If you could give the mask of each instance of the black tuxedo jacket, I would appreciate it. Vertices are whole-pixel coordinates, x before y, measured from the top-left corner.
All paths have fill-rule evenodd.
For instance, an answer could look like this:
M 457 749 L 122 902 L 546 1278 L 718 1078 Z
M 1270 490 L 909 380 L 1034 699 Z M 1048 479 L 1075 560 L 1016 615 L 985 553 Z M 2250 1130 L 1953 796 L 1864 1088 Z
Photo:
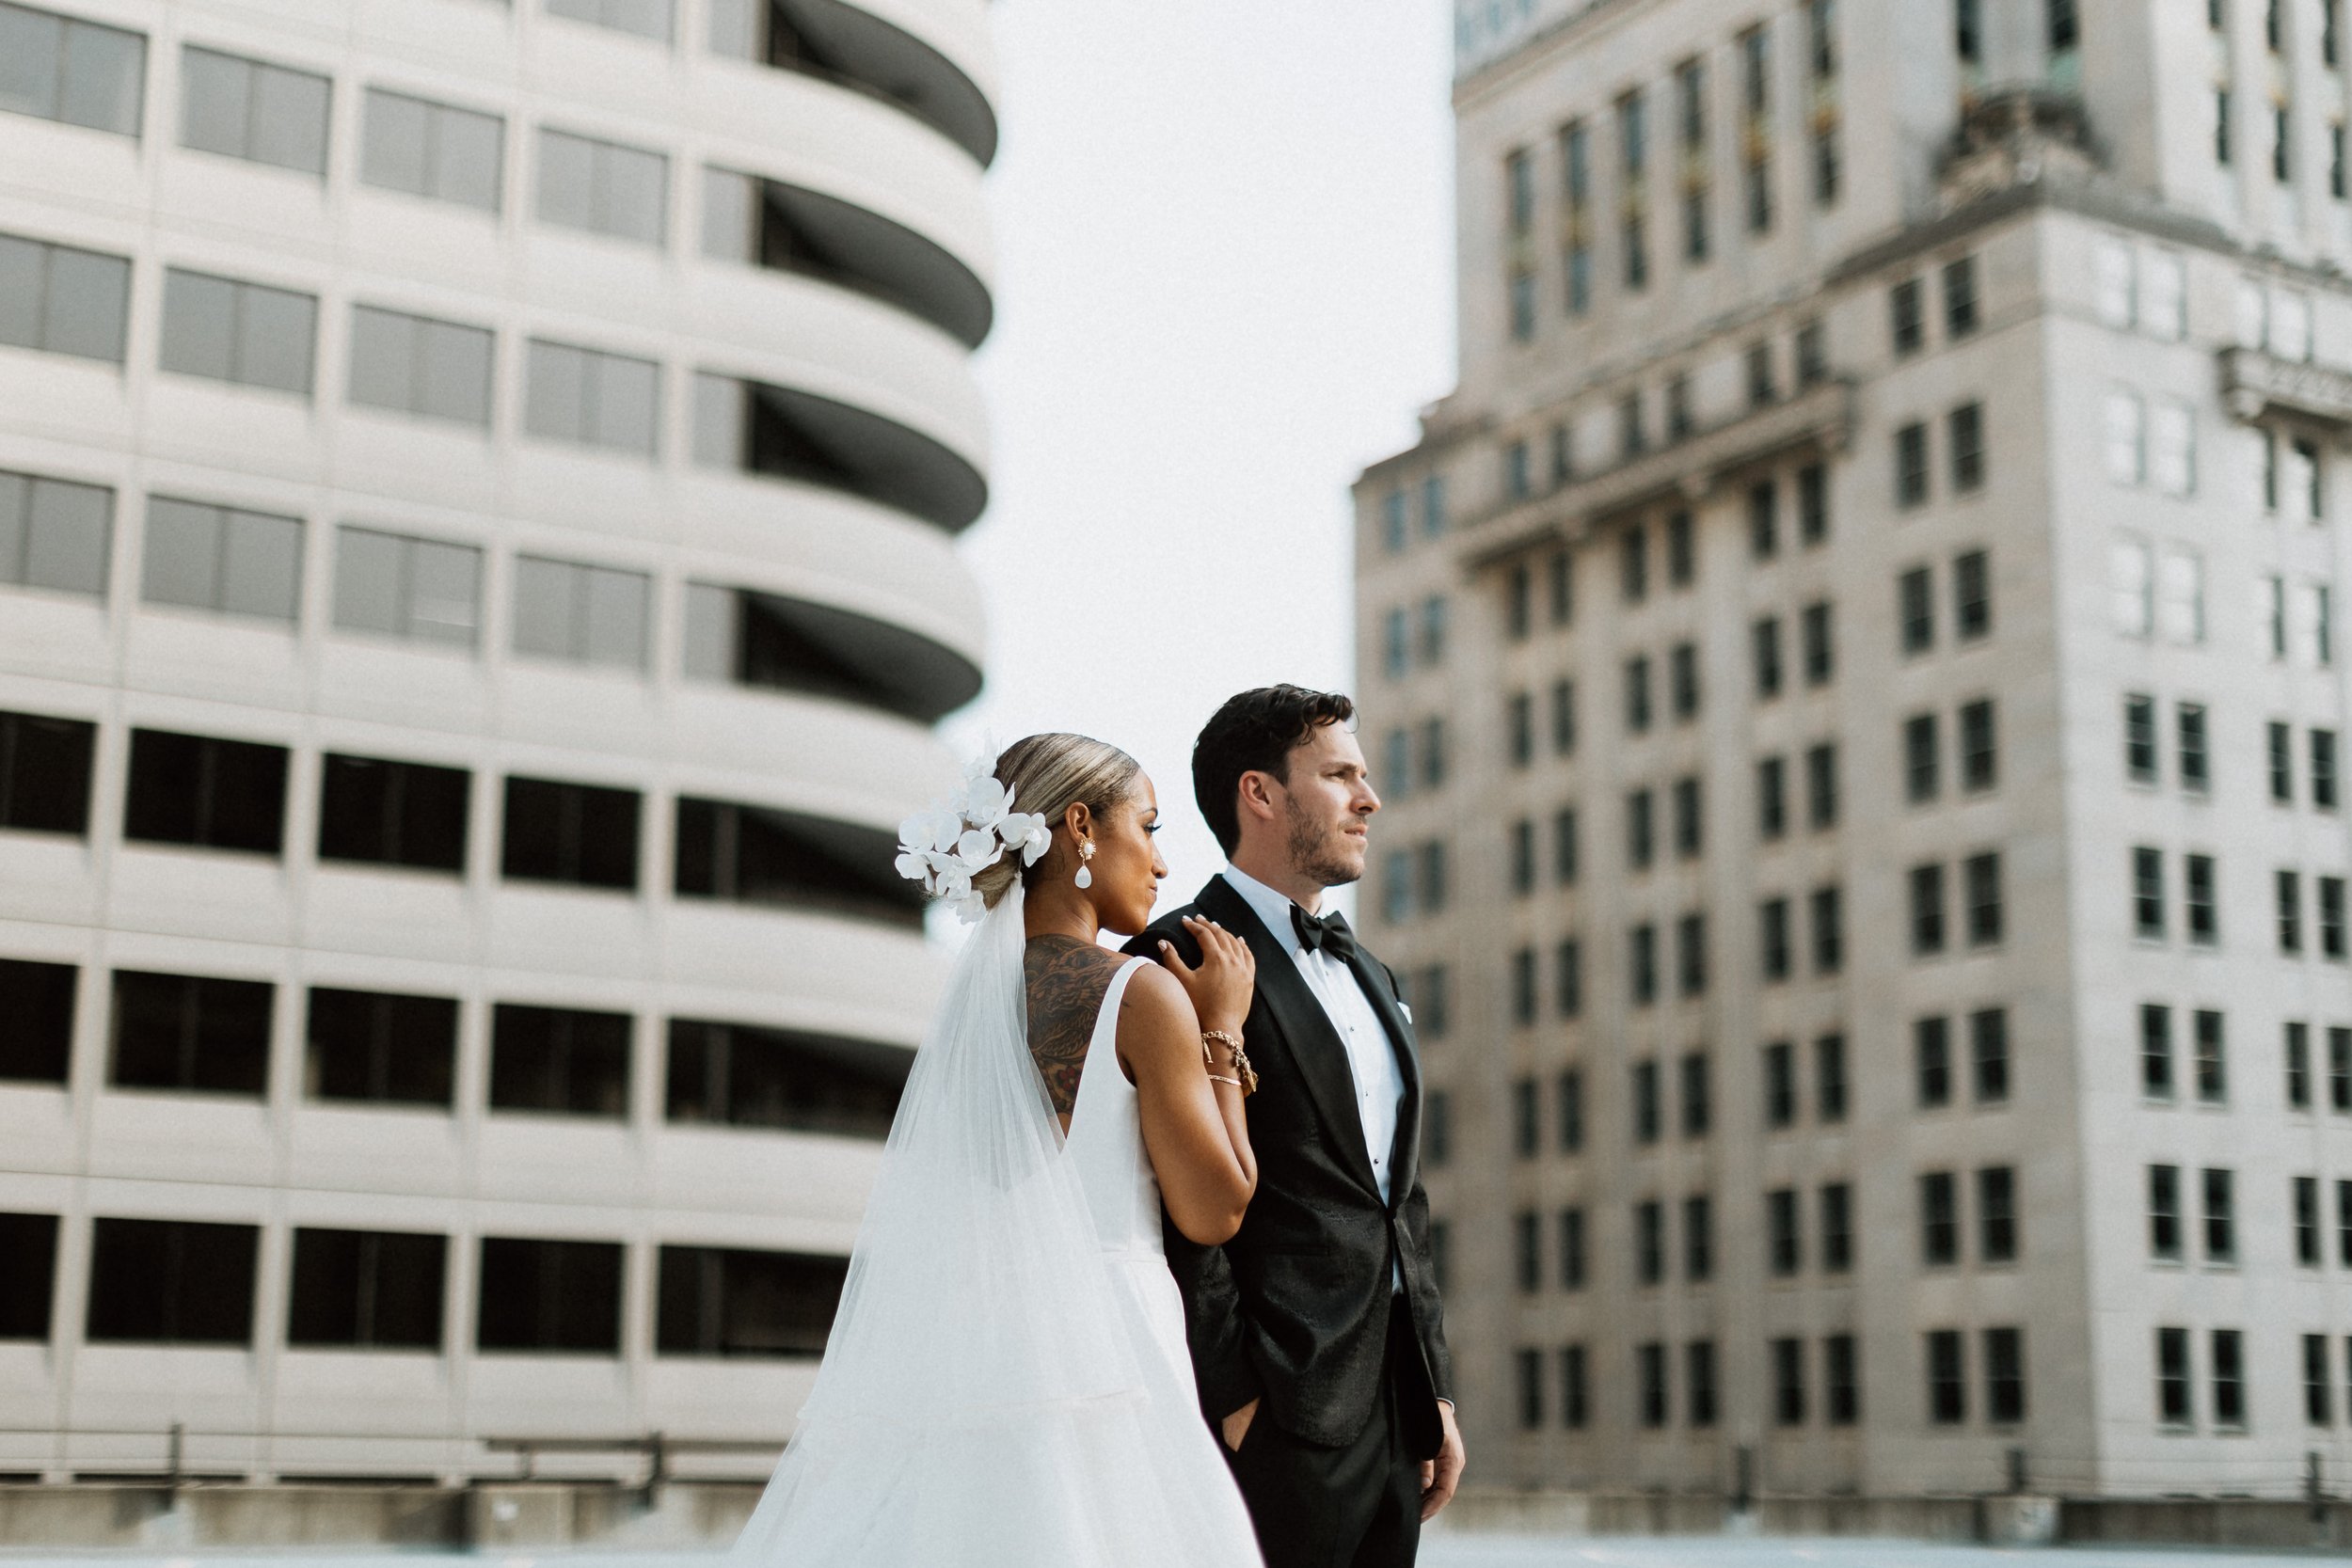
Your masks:
M 1165 1226 L 1168 1259 L 1185 1300 L 1189 1341 L 1204 1414 L 1213 1424 L 1255 1398 L 1263 1400 L 1257 1416 L 1313 1443 L 1338 1445 L 1353 1441 L 1375 1410 L 1391 1323 L 1392 1265 L 1401 1275 L 1412 1332 L 1394 1368 L 1404 1433 L 1423 1457 L 1436 1453 L 1441 1431 L 1435 1401 L 1451 1397 L 1450 1368 L 1430 1251 L 1428 1208 L 1418 1164 L 1422 1093 L 1414 1037 L 1389 969 L 1359 949 L 1352 966 L 1395 1049 L 1405 1088 L 1390 1165 L 1391 1200 L 1383 1203 L 1367 1151 L 1351 1068 L 1337 1030 L 1295 963 L 1293 933 L 1271 933 L 1233 886 L 1218 875 L 1190 905 L 1163 916 L 1126 945 L 1128 953 L 1157 957 L 1159 940 L 1170 941 L 1187 963 L 1199 962 L 1199 948 L 1179 923 L 1185 914 L 1201 914 L 1246 939 L 1256 959 L 1256 992 L 1244 1035 L 1261 1086 L 1245 1103 L 1260 1180 L 1241 1229 L 1222 1246 L 1201 1246 Z

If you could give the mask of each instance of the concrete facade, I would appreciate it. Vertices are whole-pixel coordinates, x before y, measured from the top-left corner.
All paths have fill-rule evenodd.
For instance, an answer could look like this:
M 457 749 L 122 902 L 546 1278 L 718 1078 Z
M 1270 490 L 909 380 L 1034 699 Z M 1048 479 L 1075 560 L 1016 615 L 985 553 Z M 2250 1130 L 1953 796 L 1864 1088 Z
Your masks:
M 2348 42 L 2317 0 L 2259 6 L 2077 5 L 1601 3 L 1460 8 L 1457 87 L 1461 382 L 1357 488 L 1362 729 L 1387 800 L 1364 924 L 1412 990 L 1438 1112 L 1427 1154 L 1470 1449 L 1490 1482 L 1733 1494 L 2299 1495 L 2352 1477 L 2352 991 L 2344 930 L 2342 468 L 2352 351 L 2342 146 Z
M 896 823 L 948 768 L 930 724 L 978 689 L 981 607 L 954 543 L 985 501 L 986 422 L 967 359 L 989 325 L 993 60 L 977 0 L 41 0 L 0 7 L 0 707 L 15 738 L 0 805 L 0 982 L 20 1012 L 0 1022 L 0 1471 L 21 1481 L 172 1471 L 250 1481 L 515 1475 L 492 1438 L 741 1439 L 701 1471 L 763 1475 L 806 1389 L 896 1095 L 940 976 L 916 901 L 889 870 Z M 633 1477 L 631 1452 L 548 1454 L 544 1473 Z

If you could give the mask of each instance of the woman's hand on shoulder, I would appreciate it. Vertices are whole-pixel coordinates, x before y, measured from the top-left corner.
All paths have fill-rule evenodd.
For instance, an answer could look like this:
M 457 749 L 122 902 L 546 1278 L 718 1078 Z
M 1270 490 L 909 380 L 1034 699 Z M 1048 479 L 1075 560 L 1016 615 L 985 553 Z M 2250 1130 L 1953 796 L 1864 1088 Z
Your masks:
M 1173 943 L 1163 939 L 1159 943 L 1158 959 L 1184 989 L 1200 1028 L 1239 1034 L 1254 996 L 1255 958 L 1244 939 L 1202 916 L 1186 916 L 1182 925 L 1198 944 L 1201 955 L 1199 965 L 1186 965 Z

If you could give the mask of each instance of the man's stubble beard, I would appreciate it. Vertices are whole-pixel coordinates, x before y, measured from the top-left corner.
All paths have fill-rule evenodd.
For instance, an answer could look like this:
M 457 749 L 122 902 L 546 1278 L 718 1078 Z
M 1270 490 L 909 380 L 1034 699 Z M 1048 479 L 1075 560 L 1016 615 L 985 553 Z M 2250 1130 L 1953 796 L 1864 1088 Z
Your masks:
M 1347 885 L 1360 879 L 1364 870 L 1360 863 L 1351 864 L 1331 842 L 1341 832 L 1307 817 L 1293 801 L 1287 811 L 1286 857 L 1295 871 L 1327 888 Z

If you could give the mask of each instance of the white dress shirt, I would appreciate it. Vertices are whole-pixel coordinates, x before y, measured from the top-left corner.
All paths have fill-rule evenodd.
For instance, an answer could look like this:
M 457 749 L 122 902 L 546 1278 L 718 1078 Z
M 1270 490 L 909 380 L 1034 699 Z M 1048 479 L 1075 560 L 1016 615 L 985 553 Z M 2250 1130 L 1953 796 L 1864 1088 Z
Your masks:
M 1390 1197 L 1391 1155 L 1405 1085 L 1391 1039 L 1351 968 L 1324 950 L 1308 951 L 1299 942 L 1290 912 L 1293 899 L 1230 865 L 1221 873 L 1279 942 L 1288 948 L 1303 978 L 1323 1007 L 1345 1049 L 1352 1072 L 1362 1132 L 1382 1201 Z

